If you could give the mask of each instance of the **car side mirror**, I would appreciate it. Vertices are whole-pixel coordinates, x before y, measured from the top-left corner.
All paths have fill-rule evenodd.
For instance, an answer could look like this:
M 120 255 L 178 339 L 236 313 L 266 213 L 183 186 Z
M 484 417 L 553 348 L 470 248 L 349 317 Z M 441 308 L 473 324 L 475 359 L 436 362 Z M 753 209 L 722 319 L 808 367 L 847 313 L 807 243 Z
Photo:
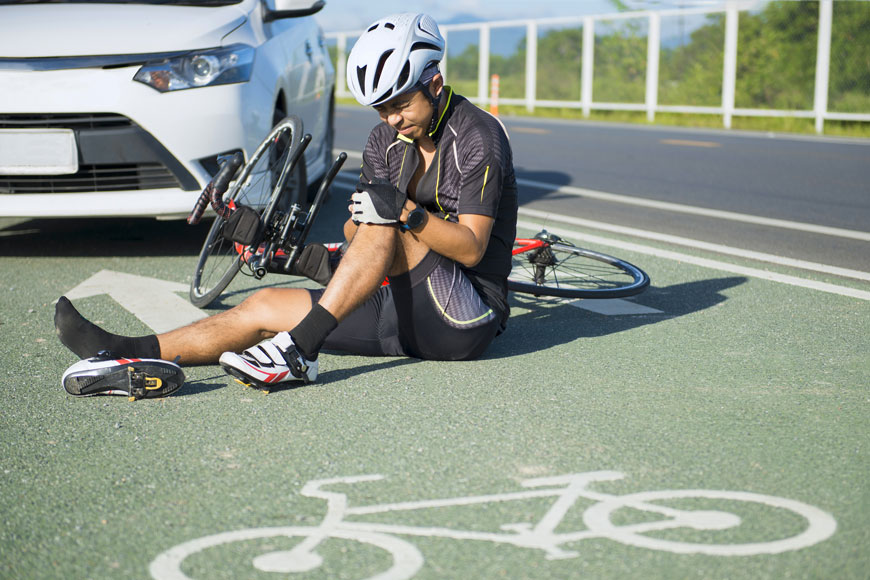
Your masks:
M 264 9 L 265 7 L 264 21 L 269 22 L 280 19 L 289 18 L 296 18 L 310 16 L 320 11 L 325 5 L 325 0 L 264 0 Z

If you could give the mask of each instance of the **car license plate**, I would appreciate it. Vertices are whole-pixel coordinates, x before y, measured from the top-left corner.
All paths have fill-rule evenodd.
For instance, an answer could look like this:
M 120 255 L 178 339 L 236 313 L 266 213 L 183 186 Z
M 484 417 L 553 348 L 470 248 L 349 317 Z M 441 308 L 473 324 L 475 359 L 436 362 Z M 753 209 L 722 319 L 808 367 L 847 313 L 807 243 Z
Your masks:
M 78 169 L 78 156 L 74 132 L 69 129 L 0 129 L 0 175 L 59 175 L 76 173 Z

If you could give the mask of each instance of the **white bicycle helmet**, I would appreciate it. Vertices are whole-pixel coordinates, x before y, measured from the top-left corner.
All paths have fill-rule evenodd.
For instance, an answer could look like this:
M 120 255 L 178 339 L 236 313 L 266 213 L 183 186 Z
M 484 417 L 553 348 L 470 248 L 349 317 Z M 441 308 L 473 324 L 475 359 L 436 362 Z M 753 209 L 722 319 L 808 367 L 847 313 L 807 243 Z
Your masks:
M 402 13 L 386 17 L 375 22 L 359 38 L 350 53 L 347 64 L 347 86 L 360 104 L 367 106 L 376 106 L 413 88 L 418 82 L 424 70 L 432 63 L 439 63 L 443 57 L 445 42 L 433 18 L 425 14 Z

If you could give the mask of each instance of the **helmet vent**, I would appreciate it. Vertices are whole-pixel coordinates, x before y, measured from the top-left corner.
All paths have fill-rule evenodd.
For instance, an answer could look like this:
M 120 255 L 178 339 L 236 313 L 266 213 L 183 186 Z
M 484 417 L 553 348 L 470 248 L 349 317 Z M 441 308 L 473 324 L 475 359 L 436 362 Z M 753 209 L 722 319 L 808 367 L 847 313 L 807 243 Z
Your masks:
M 396 86 L 400 87 L 404 87 L 406 82 L 407 82 L 410 75 L 410 61 L 406 61 L 406 62 L 401 71 L 396 83 Z
M 440 52 L 441 48 L 431 43 L 425 42 L 416 42 L 411 46 L 411 51 L 426 49 Z
M 395 25 L 392 23 L 386 23 L 384 24 L 385 28 L 388 28 L 392 30 L 395 29 Z
M 357 74 L 360 90 L 365 95 L 365 77 L 367 66 L 357 67 Z
M 382 54 L 380 58 L 376 69 L 374 78 L 373 83 L 373 87 L 376 91 L 385 65 L 389 57 L 393 54 L 394 50 L 388 50 Z
M 368 29 L 367 28 L 367 32 L 370 32 L 378 28 L 379 24 L 376 23 Z

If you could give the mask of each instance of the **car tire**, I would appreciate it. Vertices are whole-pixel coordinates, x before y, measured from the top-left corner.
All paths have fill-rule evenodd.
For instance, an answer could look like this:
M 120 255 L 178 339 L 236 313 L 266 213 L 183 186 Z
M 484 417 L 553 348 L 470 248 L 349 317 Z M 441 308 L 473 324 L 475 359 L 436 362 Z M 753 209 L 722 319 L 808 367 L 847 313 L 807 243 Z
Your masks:
M 332 93 L 330 100 L 326 132 L 324 139 L 325 143 L 323 156 L 324 158 L 324 171 L 323 176 L 308 185 L 307 198 L 308 203 L 312 203 L 315 197 L 324 177 L 328 172 L 334 161 L 333 153 L 335 124 L 335 97 Z

